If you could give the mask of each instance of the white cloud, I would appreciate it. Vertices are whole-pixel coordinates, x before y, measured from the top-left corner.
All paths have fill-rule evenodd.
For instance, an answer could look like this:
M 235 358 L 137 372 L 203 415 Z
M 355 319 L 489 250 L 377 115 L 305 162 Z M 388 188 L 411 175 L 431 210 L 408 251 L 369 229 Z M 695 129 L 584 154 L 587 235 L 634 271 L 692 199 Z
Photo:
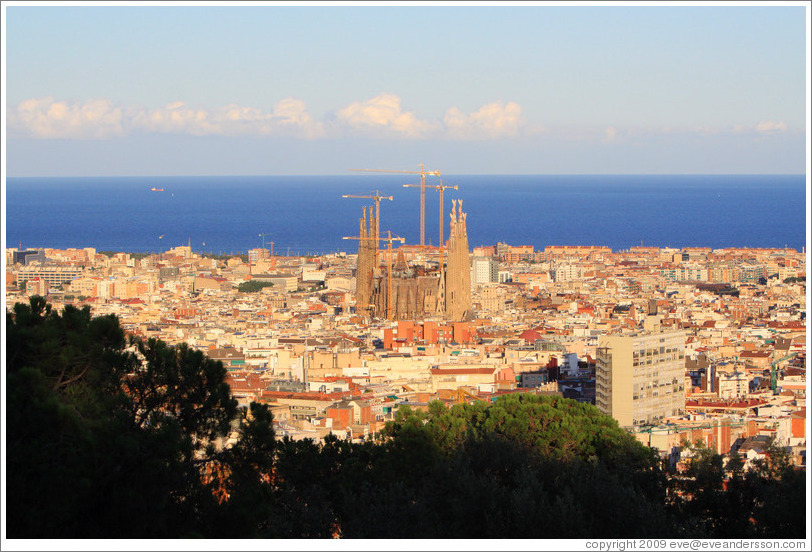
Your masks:
M 614 142 L 617 136 L 617 131 L 615 127 L 611 126 L 609 126 L 604 130 L 605 140 L 608 142 Z
M 789 132 L 788 125 L 782 121 L 766 120 L 750 125 L 710 126 L 628 127 L 623 125 L 549 128 L 538 124 L 525 124 L 522 107 L 514 102 L 490 102 L 467 114 L 457 107 L 448 108 L 441 119 L 422 120 L 415 112 L 404 110 L 400 96 L 383 93 L 366 100 L 354 102 L 340 109 L 326 122 L 315 120 L 302 99 L 284 97 L 270 110 L 233 104 L 213 109 L 192 106 L 183 101 L 175 101 L 158 108 L 149 108 L 117 105 L 109 99 L 95 99 L 84 101 L 56 100 L 52 97 L 28 99 L 7 110 L 7 127 L 11 133 L 39 138 L 102 139 L 126 135 L 133 132 L 229 136 L 285 136 L 303 139 L 338 138 L 348 135 L 364 135 L 382 138 L 396 138 L 470 141 L 475 140 L 491 140 L 538 135 L 555 136 L 562 140 L 612 143 L 659 135 L 693 135 L 702 137 L 730 133 L 766 136 Z
M 325 123 L 314 119 L 301 99 L 284 98 L 269 111 L 254 107 L 231 104 L 214 109 L 192 106 L 183 101 L 174 101 L 159 108 L 117 106 L 110 100 L 93 100 L 82 102 L 57 101 L 49 97 L 24 101 L 8 111 L 9 128 L 22 134 L 40 138 L 86 138 L 97 139 L 125 135 L 133 132 L 171 134 L 236 136 L 241 135 L 281 135 L 307 139 L 323 138 L 327 136 Z M 381 94 L 364 101 L 354 102 L 337 111 L 330 123 L 330 135 L 364 134 L 384 138 L 471 140 L 485 140 L 513 137 L 528 129 L 523 126 L 521 107 L 517 103 L 499 101 L 487 104 L 467 115 L 455 106 L 447 110 L 442 120 L 422 120 L 413 112 L 403 109 L 401 99 L 395 94 Z
M 115 106 L 111 100 L 92 100 L 84 102 L 58 101 L 51 97 L 26 100 L 7 110 L 9 129 L 35 138 L 74 138 L 97 139 L 123 135 L 133 131 L 201 135 L 260 135 L 281 134 L 307 138 L 318 138 L 324 136 L 323 124 L 313 119 L 303 101 L 292 98 L 282 99 L 270 113 L 257 108 L 240 106 L 233 104 L 213 110 L 192 107 L 181 101 L 175 101 L 157 109 Z
M 198 135 L 258 135 L 285 134 L 308 138 L 316 138 L 323 135 L 323 126 L 314 121 L 308 112 L 304 102 L 298 99 L 289 98 L 279 101 L 272 112 L 266 112 L 260 109 L 231 104 L 214 111 L 188 108 L 184 102 L 174 102 L 161 109 L 139 112 L 132 117 L 132 127 L 150 132 L 179 133 Z
M 442 121 L 421 120 L 412 112 L 404 111 L 401 106 L 401 99 L 393 94 L 382 94 L 365 101 L 352 103 L 337 112 L 336 120 L 339 125 L 352 131 L 380 136 L 393 136 L 413 138 L 434 138 L 458 140 L 480 140 L 504 138 L 516 136 L 522 126 L 521 107 L 513 102 L 504 103 L 500 101 L 486 104 L 470 114 L 463 113 L 459 108 L 451 107 L 445 113 Z
M 370 132 L 377 135 L 386 134 L 400 137 L 417 138 L 424 137 L 437 126 L 429 122 L 420 120 L 411 112 L 404 112 L 401 107 L 401 100 L 397 95 L 384 93 L 363 102 L 354 102 L 337 112 L 336 119 L 339 124 L 355 131 Z
M 521 106 L 513 102 L 505 103 L 498 101 L 483 106 L 469 115 L 464 114 L 461 110 L 455 107 L 449 108 L 446 112 L 443 120 L 448 138 L 467 140 L 477 140 L 513 137 L 517 135 L 522 124 L 521 111 Z
M 168 104 L 163 108 L 152 110 L 140 110 L 134 113 L 130 121 L 131 127 L 149 132 L 168 133 L 182 133 L 196 135 L 202 135 L 218 133 L 218 128 L 213 121 L 210 113 L 204 110 L 196 110 L 188 107 L 184 102 L 179 101 Z
M 734 133 L 749 133 L 770 134 L 774 134 L 787 131 L 789 126 L 784 122 L 762 121 L 754 125 L 744 125 L 740 124 L 734 125 L 732 129 Z
M 286 98 L 277 103 L 274 109 L 273 116 L 273 123 L 276 127 L 291 130 L 296 134 L 302 137 L 309 138 L 318 138 L 323 137 L 325 133 L 323 124 L 314 120 L 307 110 L 306 104 L 301 100 L 293 98 Z
M 770 133 L 783 132 L 787 130 L 787 125 L 783 122 L 764 121 L 759 123 L 755 127 L 755 131 L 762 133 Z
M 172 102 L 159 109 L 123 108 L 115 105 L 109 100 L 93 100 L 82 103 L 59 101 L 49 98 L 24 100 L 15 108 L 9 109 L 9 128 L 27 135 L 39 138 L 82 138 L 97 139 L 123 135 L 132 131 L 202 135 L 257 135 L 284 134 L 307 138 L 317 138 L 324 135 L 323 126 L 311 117 L 303 101 L 290 98 L 281 100 L 270 113 L 257 108 L 240 106 L 232 104 L 216 110 L 210 110 L 190 107 L 183 101 Z
M 122 110 L 108 100 L 99 99 L 80 102 L 55 101 L 52 97 L 24 100 L 14 109 L 9 111 L 9 128 L 37 138 L 105 138 L 124 134 Z

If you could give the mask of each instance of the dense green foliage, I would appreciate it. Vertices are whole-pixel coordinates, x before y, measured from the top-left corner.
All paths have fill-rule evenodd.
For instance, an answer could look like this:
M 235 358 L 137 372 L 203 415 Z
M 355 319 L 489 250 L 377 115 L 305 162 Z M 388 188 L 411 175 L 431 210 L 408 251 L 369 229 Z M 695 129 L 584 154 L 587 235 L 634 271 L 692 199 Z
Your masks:
M 238 285 L 238 291 L 245 293 L 253 293 L 258 292 L 265 288 L 275 285 L 271 282 L 265 282 L 254 280 L 248 280 L 250 281 L 243 282 Z
M 89 308 L 66 307 L 61 315 L 51 310 L 41 297 L 33 297 L 29 305 L 17 304 L 7 318 L 7 459 L 8 533 L 10 537 L 160 537 L 189 535 L 200 531 L 198 511 L 213 508 L 211 487 L 201 475 L 209 466 L 225 462 L 233 476 L 250 477 L 239 454 L 256 455 L 259 450 L 272 455 L 273 436 L 260 443 L 253 435 L 267 435 L 270 417 L 266 407 L 252 405 L 253 423 L 245 423 L 241 431 L 245 436 L 232 451 L 215 451 L 214 442 L 230 432 L 232 421 L 241 414 L 225 380 L 224 366 L 185 346 L 169 347 L 157 340 L 134 342 L 130 348 L 115 316 L 91 317 Z M 260 472 L 254 469 L 254 482 L 260 482 Z
M 675 501 L 674 508 L 680 518 L 692 521 L 694 531 L 720 538 L 790 538 L 803 539 L 805 535 L 806 514 L 805 509 L 806 471 L 794 469 L 786 452 L 779 447 L 769 446 L 765 459 L 754 460 L 751 469 L 744 470 L 744 459 L 737 454 L 733 454 L 726 465 L 722 456 L 700 443 L 692 447 L 694 454 L 686 472 L 672 479 L 673 491 L 684 499 Z
M 657 456 L 593 407 L 557 397 L 507 395 L 493 402 L 446 406 L 432 402 L 427 413 L 402 407 L 377 441 L 353 443 L 330 436 L 321 446 L 310 441 L 275 440 L 269 408 L 254 404 L 248 410 L 238 408 L 224 381 L 224 366 L 183 345 L 171 347 L 159 341 L 127 340 L 115 316 L 91 317 L 89 310 L 67 306 L 60 315 L 37 296 L 27 305 L 17 304 L 7 318 L 7 525 L 9 538 L 90 537 L 122 538 L 177 537 L 238 538 L 459 538 L 802 537 L 805 523 L 803 479 L 776 450 L 770 460 L 745 473 L 735 458 L 725 469 L 715 454 L 699 448 L 687 474 L 677 478 L 663 471 Z M 233 446 L 218 446 L 228 437 Z

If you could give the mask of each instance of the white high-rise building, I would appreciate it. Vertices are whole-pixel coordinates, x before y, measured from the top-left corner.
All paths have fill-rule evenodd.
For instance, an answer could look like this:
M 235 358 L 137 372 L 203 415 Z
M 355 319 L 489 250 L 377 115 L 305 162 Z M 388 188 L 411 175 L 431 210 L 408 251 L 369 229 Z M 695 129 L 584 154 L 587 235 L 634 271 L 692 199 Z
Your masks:
M 484 257 L 473 257 L 471 264 L 471 282 L 472 286 L 476 286 L 489 283 L 498 282 L 498 263 L 495 259 Z

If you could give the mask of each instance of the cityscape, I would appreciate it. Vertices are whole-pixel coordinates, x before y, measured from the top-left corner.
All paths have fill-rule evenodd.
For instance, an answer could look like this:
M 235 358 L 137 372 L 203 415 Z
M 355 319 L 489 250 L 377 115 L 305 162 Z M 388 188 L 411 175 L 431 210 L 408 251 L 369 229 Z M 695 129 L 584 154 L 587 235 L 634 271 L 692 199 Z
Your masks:
M 383 244 L 374 214 L 361 216 L 358 253 L 291 258 L 259 247 L 239 256 L 213 259 L 182 245 L 157 255 L 97 252 L 93 249 L 6 249 L 8 306 L 35 294 L 45 297 L 57 309 L 66 304 L 90 305 L 95 315 L 116 314 L 127 332 L 142 338 L 157 338 L 171 344 L 186 343 L 225 363 L 232 392 L 243 401 L 261 400 L 272 404 L 277 435 L 320 440 L 333 432 L 359 441 L 379 433 L 401 403 L 424 408 L 432 401 L 492 400 L 505 393 L 530 392 L 553 393 L 594 405 L 646 443 L 669 455 L 682 441 L 702 438 L 721 455 L 744 445 L 751 459 L 764 454 L 763 437 L 768 435 L 791 449 L 794 465 L 805 466 L 806 252 L 792 249 L 734 249 L 633 247 L 619 253 L 600 246 L 547 246 L 542 252 L 527 246 L 500 243 L 467 248 L 465 213 L 455 199 L 447 248 Z
M 462 199 L 452 199 L 445 246 L 404 245 L 381 218 L 378 192 L 360 212 L 358 236 L 344 236 L 358 251 L 292 257 L 273 250 L 274 243 L 236 255 L 211 256 L 181 244 L 160 253 L 101 252 L 93 248 L 5 248 L 6 308 L 41 297 L 58 313 L 67 307 L 88 308 L 94 317 L 115 316 L 129 339 L 193 348 L 224 367 L 227 387 L 239 406 L 267 405 L 275 440 L 329 444 L 335 437 L 357 445 L 385 439 L 404 411 L 430 413 L 439 403 L 448 407 L 498 403 L 511 395 L 558 397 L 596 408 L 641 444 L 656 451 L 657 461 L 674 474 L 688 472 L 700 446 L 726 461 L 740 457 L 745 471 L 768 462 L 779 446 L 790 468 L 806 473 L 806 252 L 788 248 L 674 248 L 638 246 L 616 252 L 606 246 L 534 246 L 500 243 L 469 247 L 467 232 L 478 221 L 468 219 Z M 241 435 L 236 428 L 223 436 L 225 449 Z
M 155 542 L 183 549 L 268 548 L 267 538 L 313 550 L 349 546 L 401 550 L 430 544 L 480 550 L 504 538 L 519 549 L 630 550 L 737 548 L 807 549 L 810 544 L 807 393 L 809 218 L 809 132 L 806 114 L 809 6 L 655 7 L 534 6 L 336 6 L 220 6 L 40 7 L 14 2 L 1 8 L 8 35 L 8 96 L 4 137 L 3 510 L 3 549 L 87 545 L 89 549 L 141 549 Z M 442 41 L 424 28 L 428 20 L 449 34 Z M 204 28 L 223 33 L 211 44 Z

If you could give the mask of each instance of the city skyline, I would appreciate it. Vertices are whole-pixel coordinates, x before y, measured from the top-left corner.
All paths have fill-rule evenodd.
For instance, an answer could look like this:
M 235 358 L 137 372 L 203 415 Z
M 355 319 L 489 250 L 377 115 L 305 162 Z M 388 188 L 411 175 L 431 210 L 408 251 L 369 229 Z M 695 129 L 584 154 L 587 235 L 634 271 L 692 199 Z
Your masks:
M 483 539 L 510 538 L 521 549 L 617 549 L 773 542 L 786 548 L 809 547 L 807 372 L 810 239 L 810 4 L 796 0 L 773 3 L 651 2 L 625 6 L 587 2 L 307 2 L 69 2 L 2 1 L 2 75 L 3 331 L 3 548 L 95 539 L 99 546 L 149 539 L 204 551 L 224 539 L 370 540 L 361 547 L 402 549 L 432 539 L 489 546 Z
M 649 5 L 633 6 L 544 5 L 490 6 L 280 6 L 275 4 L 107 7 L 22 5 L 11 2 L 4 5 L 5 43 L 6 170 L 8 176 L 343 174 L 351 167 L 409 168 L 421 162 L 453 174 L 744 174 L 798 174 L 806 172 L 808 8 L 798 1 L 776 6 Z

